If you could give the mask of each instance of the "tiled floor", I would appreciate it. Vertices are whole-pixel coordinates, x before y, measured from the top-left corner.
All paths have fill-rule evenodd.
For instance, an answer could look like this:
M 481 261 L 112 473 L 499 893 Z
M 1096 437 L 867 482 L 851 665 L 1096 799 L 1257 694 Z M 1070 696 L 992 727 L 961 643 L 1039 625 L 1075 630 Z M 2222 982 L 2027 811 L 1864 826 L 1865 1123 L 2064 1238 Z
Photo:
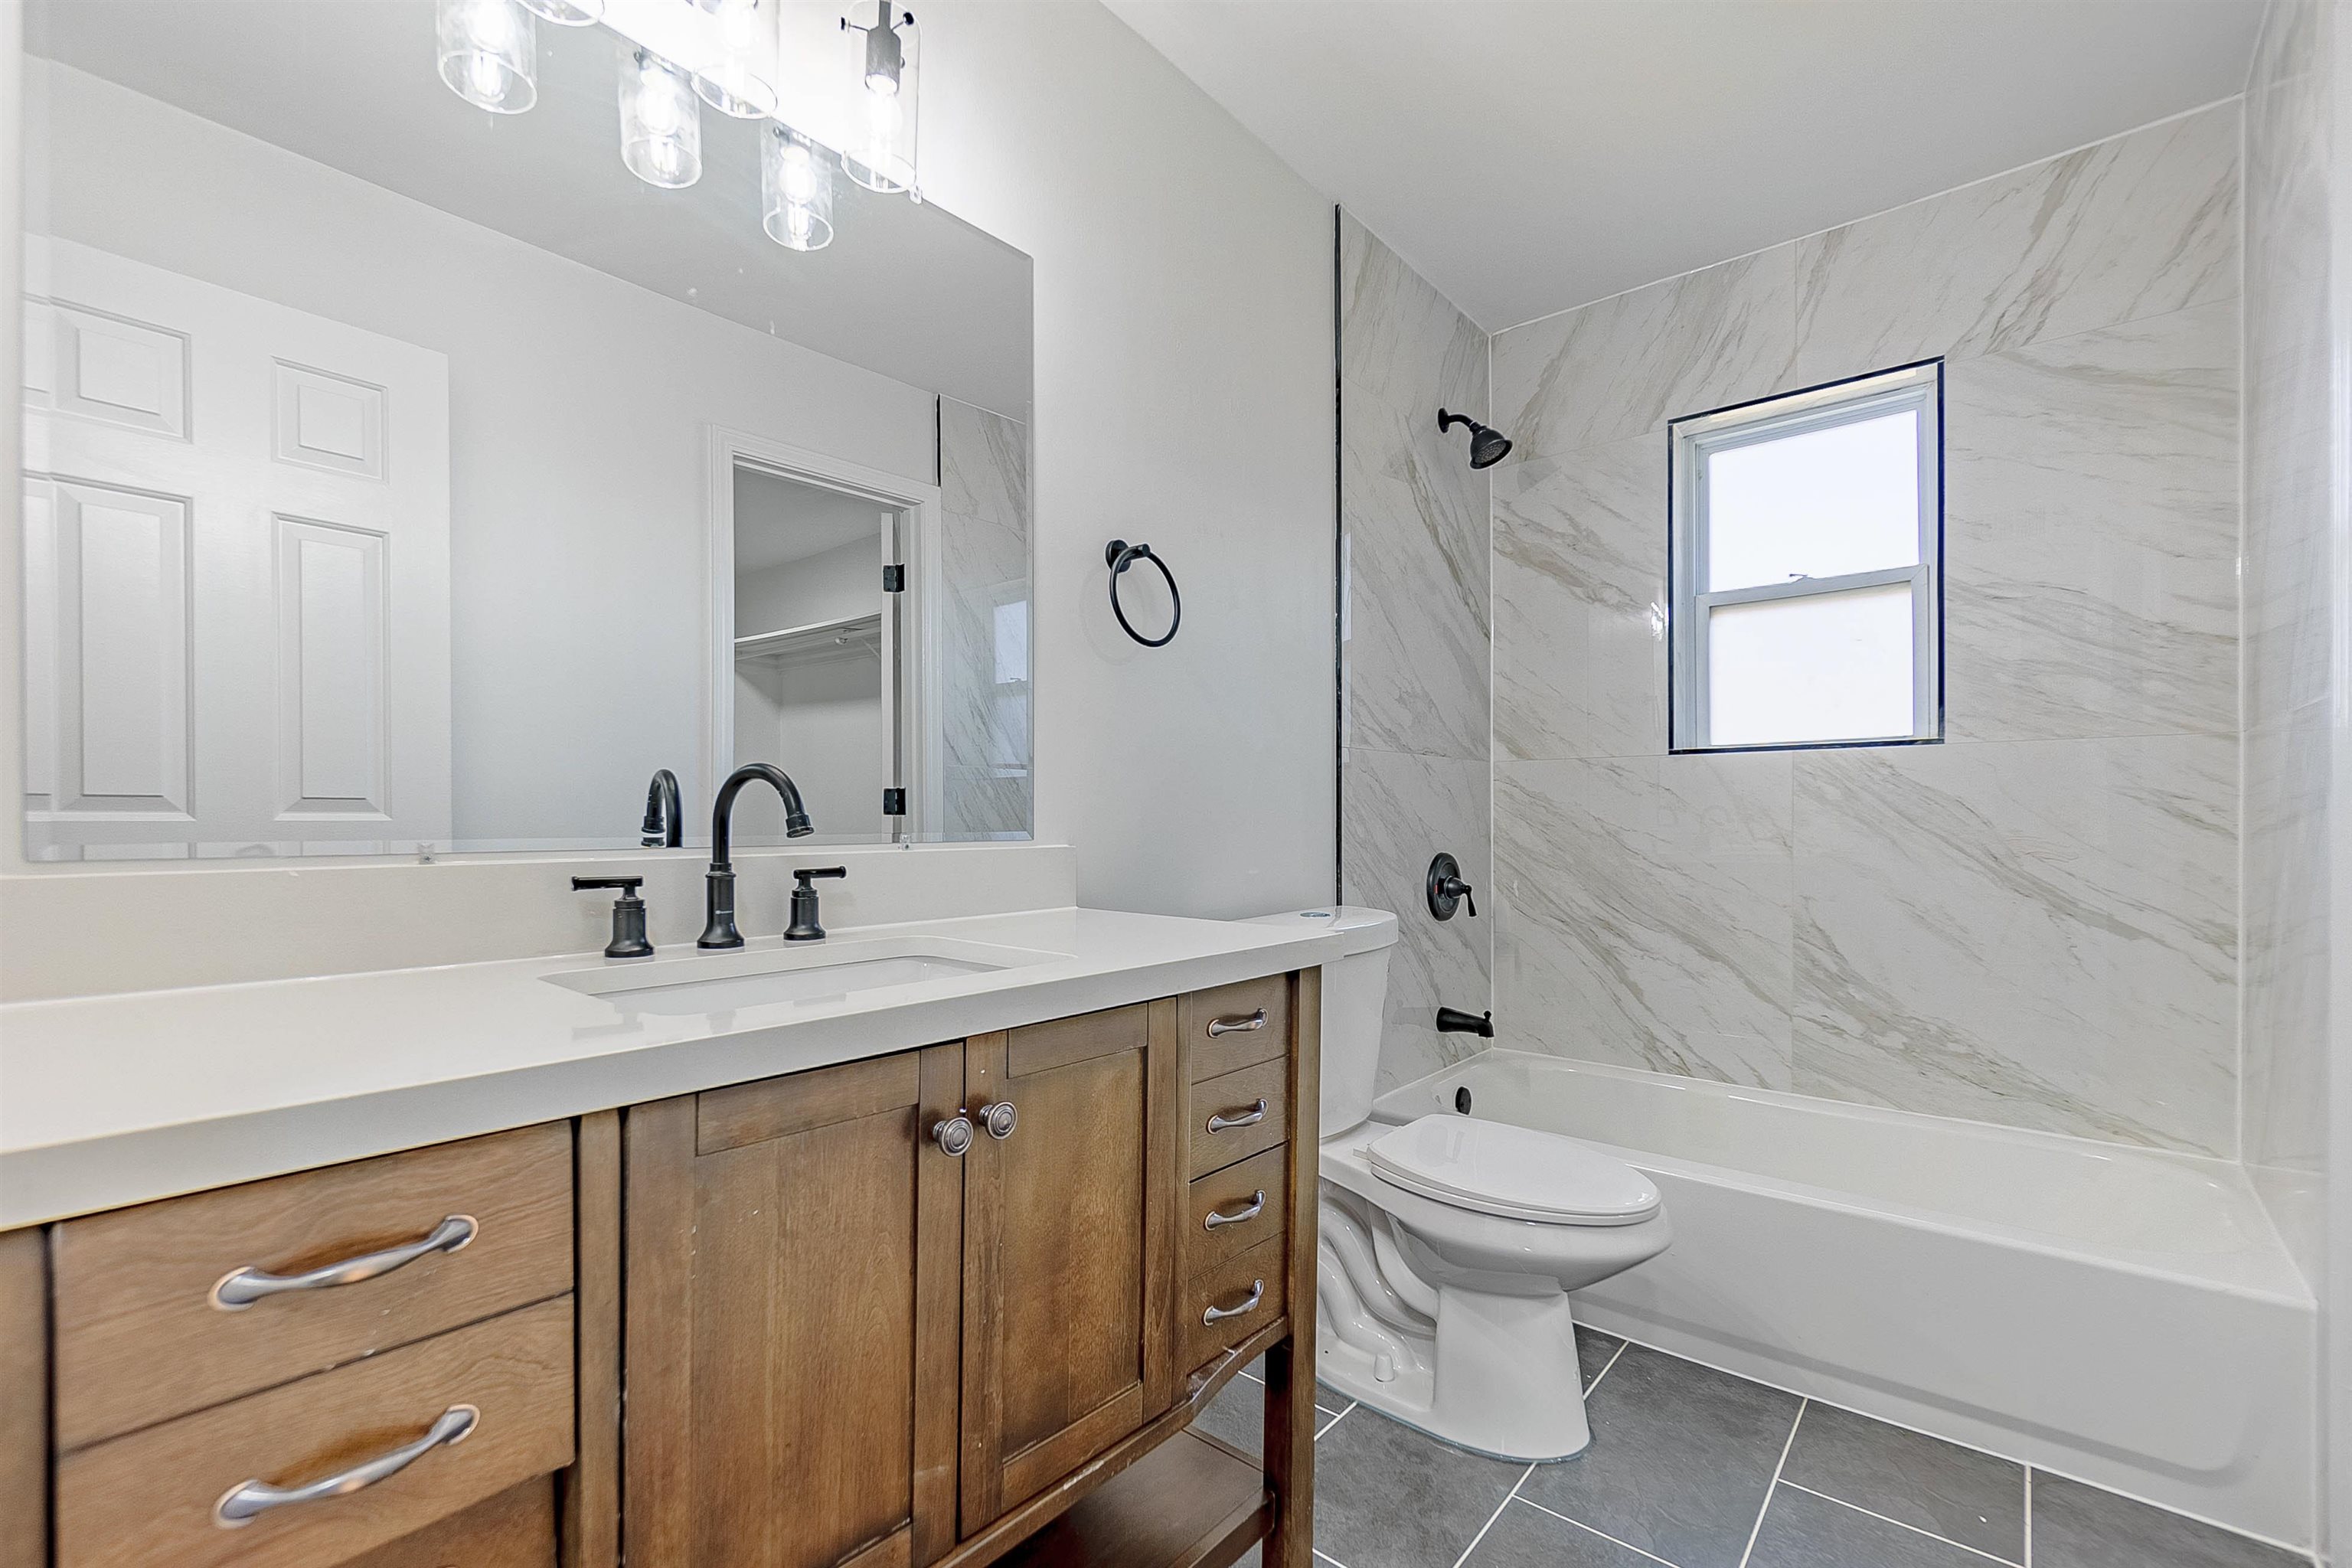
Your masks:
M 1316 1482 L 1316 1555 L 1330 1568 L 2307 1568 L 2306 1559 L 2135 1501 L 1580 1328 L 1579 1345 L 1594 1439 L 1580 1458 L 1537 1467 L 1467 1455 L 1320 1388 Z M 1247 1374 L 1231 1383 L 1201 1421 L 1203 1428 L 1248 1453 L 1259 1451 L 1264 1387 Z

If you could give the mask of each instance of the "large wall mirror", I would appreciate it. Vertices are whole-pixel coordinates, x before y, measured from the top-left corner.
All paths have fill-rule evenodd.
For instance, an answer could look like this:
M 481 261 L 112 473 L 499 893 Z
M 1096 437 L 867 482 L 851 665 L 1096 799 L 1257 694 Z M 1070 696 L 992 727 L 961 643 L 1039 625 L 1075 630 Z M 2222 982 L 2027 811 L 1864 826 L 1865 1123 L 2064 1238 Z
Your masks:
M 68 861 L 611 848 L 669 838 L 656 780 L 676 778 L 686 845 L 705 842 L 716 784 L 740 763 L 774 762 L 800 783 L 820 842 L 1025 838 L 1030 827 L 1029 479 L 1032 302 L 1030 258 L 912 193 L 869 190 L 832 147 L 861 133 L 838 102 L 800 117 L 793 105 L 863 87 L 844 7 L 767 0 L 606 0 L 599 23 L 558 26 L 514 0 L 35 0 L 26 6 L 25 793 L 27 858 Z M 779 107 L 767 118 L 725 113 L 715 67 L 682 57 L 750 37 Z M 778 841 L 782 816 L 753 792 L 736 818 L 737 844 Z

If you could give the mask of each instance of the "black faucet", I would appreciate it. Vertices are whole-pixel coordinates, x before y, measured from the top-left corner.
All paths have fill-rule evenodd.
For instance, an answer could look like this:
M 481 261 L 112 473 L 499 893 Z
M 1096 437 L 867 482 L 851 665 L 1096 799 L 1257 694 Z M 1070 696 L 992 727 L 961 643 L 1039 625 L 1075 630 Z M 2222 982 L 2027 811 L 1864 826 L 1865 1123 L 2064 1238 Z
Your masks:
M 774 787 L 784 803 L 787 837 L 807 837 L 814 830 L 796 785 L 788 774 L 771 763 L 754 763 L 739 767 L 721 785 L 715 802 L 712 834 L 712 860 L 707 875 L 707 926 L 696 943 L 701 949 L 733 949 L 744 944 L 735 921 L 734 895 L 735 874 L 731 863 L 731 813 L 737 797 L 747 784 L 762 780 Z
M 683 822 L 680 787 L 675 773 L 666 768 L 656 771 L 650 782 L 641 832 L 641 847 L 683 847 Z

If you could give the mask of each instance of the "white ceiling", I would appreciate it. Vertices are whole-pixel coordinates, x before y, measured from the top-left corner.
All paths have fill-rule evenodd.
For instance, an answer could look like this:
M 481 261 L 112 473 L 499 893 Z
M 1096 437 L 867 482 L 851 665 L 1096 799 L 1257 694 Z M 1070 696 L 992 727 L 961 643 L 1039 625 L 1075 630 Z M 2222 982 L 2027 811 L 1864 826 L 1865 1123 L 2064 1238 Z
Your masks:
M 1111 8 L 1310 182 L 1348 208 L 1486 330 L 1497 330 L 1842 223 L 2231 95 L 2242 89 L 2261 11 L 2259 0 L 1107 0 Z

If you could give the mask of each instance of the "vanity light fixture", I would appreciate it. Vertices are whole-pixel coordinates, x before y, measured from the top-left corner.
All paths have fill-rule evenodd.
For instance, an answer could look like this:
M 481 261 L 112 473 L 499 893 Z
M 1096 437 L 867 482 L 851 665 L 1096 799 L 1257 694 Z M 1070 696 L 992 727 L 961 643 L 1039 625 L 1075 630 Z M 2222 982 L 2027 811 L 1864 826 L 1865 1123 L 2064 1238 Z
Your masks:
M 438 69 L 442 81 L 466 101 L 493 113 L 516 114 L 530 110 L 536 101 L 536 37 L 533 15 L 516 0 L 438 0 L 436 16 Z
M 833 174 L 829 163 L 819 155 L 818 146 L 805 135 L 781 123 L 767 125 L 762 140 L 762 227 L 769 237 L 790 249 L 810 251 L 822 248 L 833 241 Z
M 702 171 L 699 102 L 688 74 L 642 47 L 621 60 L 618 94 L 623 161 L 631 173 L 649 184 L 668 190 L 688 187 L 698 182 Z
M 844 169 L 856 183 L 886 195 L 915 188 L 918 94 L 917 37 L 913 12 L 898 13 L 895 23 L 893 0 L 876 0 L 875 23 L 862 26 L 844 16 L 842 29 L 863 34 L 860 105 L 855 112 L 850 144 L 841 153 Z
M 714 19 L 716 38 L 712 52 L 695 72 L 694 88 L 711 107 L 735 118 L 760 120 L 773 115 L 779 107 L 780 17 L 782 0 L 695 0 Z
M 520 0 L 521 4 L 538 16 L 554 25 L 575 27 L 592 26 L 602 20 L 605 10 L 605 0 Z

